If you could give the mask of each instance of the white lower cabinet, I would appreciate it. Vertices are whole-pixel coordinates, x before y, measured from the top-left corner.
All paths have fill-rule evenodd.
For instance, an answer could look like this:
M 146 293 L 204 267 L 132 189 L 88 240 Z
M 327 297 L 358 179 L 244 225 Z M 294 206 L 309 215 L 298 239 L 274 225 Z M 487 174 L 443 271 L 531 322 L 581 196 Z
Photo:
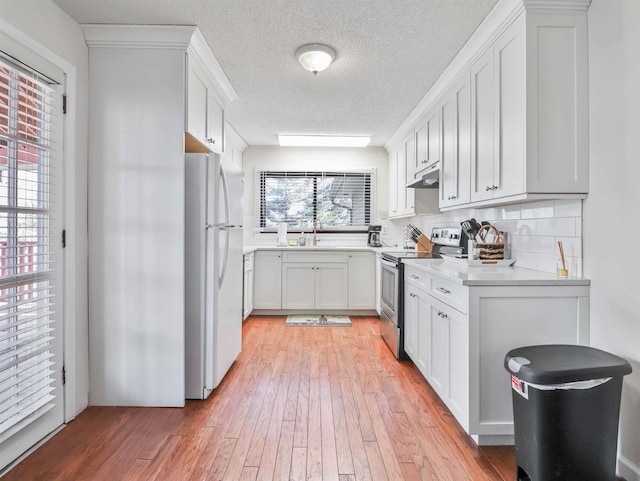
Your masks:
M 350 252 L 348 256 L 348 305 L 349 309 L 376 309 L 376 267 L 375 254 L 372 252 Z
M 254 289 L 254 253 L 249 253 L 244 255 L 243 264 L 244 264 L 243 287 L 243 319 L 246 319 L 251 313 L 253 309 Z
M 359 311 L 373 314 L 377 307 L 377 286 L 379 282 L 379 275 L 375 252 L 368 250 L 347 250 L 330 248 L 326 250 L 310 249 L 273 250 L 267 249 L 255 251 L 254 263 L 253 310 L 288 311 L 300 310 L 316 311 Z
M 428 295 L 427 310 L 426 314 L 429 334 L 427 340 L 428 361 L 427 380 L 463 426 L 467 426 L 467 418 L 468 384 L 462 381 L 468 378 L 468 344 L 466 335 L 468 321 L 467 316 Z
M 467 433 L 480 445 L 513 444 L 513 419 L 510 378 L 503 365 L 506 352 L 517 347 L 540 344 L 588 344 L 588 325 L 589 285 L 559 285 L 553 282 L 543 286 L 540 281 L 533 281 L 529 284 L 504 281 L 503 286 L 491 280 L 492 285 L 475 284 L 467 286 L 444 275 L 406 264 L 405 269 L 405 312 L 404 349 Z
M 253 305 L 254 309 L 281 309 L 282 305 L 281 301 L 282 295 L 282 260 L 280 251 L 256 251 L 254 259 L 254 300 Z
M 427 362 L 429 339 L 428 306 L 429 298 L 424 292 L 423 288 L 415 283 L 405 281 L 404 328 L 404 349 L 407 354 L 419 369 L 425 378 L 427 377 Z
M 284 263 L 282 270 L 282 309 L 347 309 L 347 264 L 316 264 L 304 263 Z
M 346 252 L 304 252 L 300 251 L 294 252 L 284 251 L 282 269 L 282 309 L 348 309 L 348 256 Z
M 348 264 L 323 264 L 315 266 L 315 309 L 348 309 Z

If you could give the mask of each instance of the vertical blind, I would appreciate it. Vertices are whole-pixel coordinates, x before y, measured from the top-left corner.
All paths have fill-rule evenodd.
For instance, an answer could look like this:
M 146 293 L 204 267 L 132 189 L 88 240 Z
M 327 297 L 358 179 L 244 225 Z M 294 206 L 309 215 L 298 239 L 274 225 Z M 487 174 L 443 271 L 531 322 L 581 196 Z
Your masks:
M 371 221 L 372 213 L 372 186 L 375 171 L 371 169 L 339 172 L 335 171 L 310 171 L 268 170 L 256 169 L 256 227 L 259 232 L 275 232 L 279 223 L 286 223 L 289 231 L 297 232 L 313 230 L 314 222 L 318 232 L 364 232 Z
M 55 332 L 52 241 L 52 213 L 54 209 L 52 197 L 53 178 L 51 162 L 55 151 L 57 105 L 54 88 L 40 78 L 0 56 L 0 440 L 53 408 L 56 397 L 54 386 L 53 345 Z

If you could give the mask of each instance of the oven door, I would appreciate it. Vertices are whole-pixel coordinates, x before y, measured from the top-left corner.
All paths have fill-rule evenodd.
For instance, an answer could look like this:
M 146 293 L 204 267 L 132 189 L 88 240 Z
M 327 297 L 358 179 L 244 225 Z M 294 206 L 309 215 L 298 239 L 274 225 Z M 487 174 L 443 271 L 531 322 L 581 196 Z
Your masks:
M 382 311 L 385 315 L 396 327 L 398 326 L 399 288 L 399 270 L 397 264 L 381 259 L 381 293 L 380 298 Z
M 396 358 L 400 359 L 403 351 L 402 346 L 402 334 L 399 326 L 400 312 L 400 274 L 399 266 L 394 263 L 383 260 L 381 262 L 382 269 L 381 290 L 380 334 Z

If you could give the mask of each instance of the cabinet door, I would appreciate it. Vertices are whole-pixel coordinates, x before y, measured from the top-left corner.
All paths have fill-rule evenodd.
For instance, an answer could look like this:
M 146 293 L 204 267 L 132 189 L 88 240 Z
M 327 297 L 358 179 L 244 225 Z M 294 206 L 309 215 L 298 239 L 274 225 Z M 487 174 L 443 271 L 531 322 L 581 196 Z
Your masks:
M 338 263 L 334 264 L 326 263 L 314 265 L 315 279 L 315 309 L 346 309 L 348 306 L 348 264 Z
M 428 301 L 429 347 L 428 372 L 427 379 L 433 388 L 445 402 L 448 398 L 449 384 L 449 323 L 447 311 L 446 313 L 437 301 L 430 299 Z
M 187 105 L 187 124 L 185 130 L 191 133 L 198 140 L 204 144 L 207 137 L 207 116 L 208 90 L 204 75 L 198 67 L 190 60 L 188 74 Z
M 243 319 L 246 319 L 251 313 L 253 309 L 253 305 L 254 263 L 254 253 L 244 255 L 244 265 L 243 288 Z
M 428 367 L 430 347 L 429 317 L 430 315 L 430 296 L 423 290 L 421 289 L 416 291 L 417 313 L 417 321 L 416 323 L 418 339 L 416 359 L 414 361 L 425 378 L 428 378 Z
M 416 153 L 414 159 L 415 159 L 413 171 L 413 176 L 414 178 L 426 167 L 428 159 L 427 141 L 427 123 L 426 119 L 422 119 L 419 123 L 415 130 L 415 145 Z
M 283 263 L 282 270 L 282 309 L 315 309 L 315 294 L 316 290 L 315 283 L 315 272 L 316 268 L 314 264 L 306 263 Z
M 398 215 L 405 215 L 408 213 L 407 198 L 405 184 L 407 169 L 407 141 L 405 140 L 398 152 L 397 167 L 397 183 L 396 190 L 398 210 Z
M 471 100 L 469 78 L 467 74 L 454 86 L 441 107 L 442 143 L 440 186 L 440 207 L 446 207 L 468 203 L 470 199 L 471 127 Z
M 255 253 L 254 262 L 254 309 L 281 309 L 282 305 L 281 300 L 282 296 L 281 251 L 259 251 Z
M 463 427 L 468 430 L 469 404 L 469 364 L 468 317 L 453 309 L 448 309 L 447 313 L 449 321 L 449 387 L 448 406 Z
M 405 281 L 404 304 L 404 349 L 406 353 L 413 362 L 417 365 L 418 344 L 419 340 L 418 333 L 418 306 L 417 289 L 415 285 L 409 282 Z
M 526 101 L 524 25 L 520 19 L 503 34 L 494 47 L 495 85 L 495 107 L 497 114 L 497 120 L 495 136 L 494 180 L 493 185 L 497 187 L 494 191 L 494 198 L 523 193 L 525 189 L 525 117 Z
M 405 146 L 404 150 L 405 154 L 404 163 L 405 167 L 403 176 L 399 176 L 400 180 L 398 187 L 404 198 L 403 203 L 405 207 L 404 211 L 406 215 L 415 213 L 415 189 L 411 188 L 406 188 L 405 185 L 413 180 L 415 171 L 414 169 L 416 154 L 416 141 L 415 136 L 412 134 L 405 139 Z
M 458 164 L 457 159 L 457 111 L 455 91 L 452 91 L 445 99 L 440 109 L 442 126 L 442 143 L 440 169 L 440 195 L 439 204 L 442 208 L 448 206 L 455 202 L 457 195 Z
M 201 69 L 193 62 L 189 60 L 188 77 L 186 125 L 185 130 L 198 140 L 205 148 L 218 153 L 223 153 L 223 144 L 224 118 L 223 109 L 218 102 L 214 94 L 215 90 Z
M 440 112 L 439 108 L 435 108 L 431 113 L 427 114 L 427 123 L 426 127 L 427 143 L 427 166 L 440 160 L 441 151 L 440 147 L 441 133 L 440 127 L 441 125 Z
M 398 196 L 398 159 L 400 150 L 394 152 L 389 156 L 388 175 L 389 182 L 388 187 L 388 206 L 389 210 L 388 213 L 389 217 L 395 217 L 399 215 Z
M 470 195 L 471 201 L 478 201 L 492 198 L 494 189 L 494 131 L 495 119 L 493 50 L 488 50 L 471 68 L 471 188 Z
M 348 299 L 349 309 L 375 309 L 376 305 L 376 283 L 375 254 L 371 252 L 349 252 L 348 269 Z
M 208 147 L 213 151 L 222 154 L 224 151 L 224 114 L 223 109 L 209 90 L 207 101 L 207 135 L 206 139 Z

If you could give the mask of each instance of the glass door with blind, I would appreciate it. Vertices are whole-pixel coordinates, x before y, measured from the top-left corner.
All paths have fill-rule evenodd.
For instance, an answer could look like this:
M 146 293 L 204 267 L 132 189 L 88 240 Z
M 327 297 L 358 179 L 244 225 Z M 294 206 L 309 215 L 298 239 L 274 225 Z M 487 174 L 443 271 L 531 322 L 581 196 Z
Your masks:
M 58 165 L 62 156 L 61 87 L 23 66 L 17 65 L 0 56 L 0 471 L 15 459 L 63 423 L 62 356 L 62 295 L 60 281 L 62 268 L 60 239 L 62 210 L 59 195 L 61 185 Z

